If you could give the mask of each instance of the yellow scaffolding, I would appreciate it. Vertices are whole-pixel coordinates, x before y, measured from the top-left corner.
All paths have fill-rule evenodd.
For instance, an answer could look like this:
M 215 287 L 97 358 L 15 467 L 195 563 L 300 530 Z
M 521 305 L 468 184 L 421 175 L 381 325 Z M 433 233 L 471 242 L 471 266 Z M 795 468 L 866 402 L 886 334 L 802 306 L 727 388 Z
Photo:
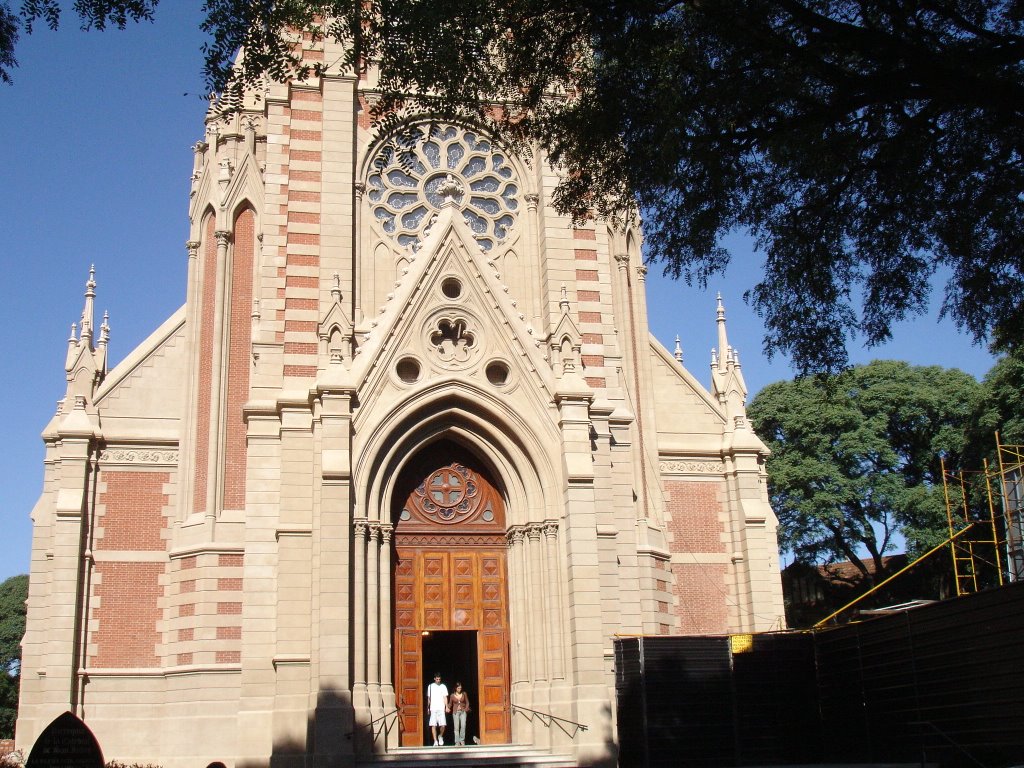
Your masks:
M 1007 572 L 1011 581 L 1024 580 L 1024 445 L 1006 445 L 1001 442 L 1000 434 L 996 432 L 995 437 L 996 441 L 998 462 L 999 487 L 1006 548 Z
M 983 471 L 971 473 L 946 471 L 945 460 L 940 458 L 949 537 L 883 581 L 815 624 L 815 628 L 824 626 L 920 563 L 948 546 L 950 551 L 957 597 L 974 592 L 987 585 L 979 581 L 979 575 L 986 571 L 994 573 L 996 583 L 1001 587 L 1006 576 L 1011 581 L 1024 580 L 1024 445 L 1002 445 L 998 431 L 996 437 L 998 469 L 993 471 L 985 459 Z M 984 493 L 987 518 L 982 514 L 972 517 L 969 506 L 969 490 L 973 484 L 967 481 L 967 475 L 978 476 L 974 487 L 977 493 Z
M 997 529 L 990 474 L 986 459 L 982 475 L 987 503 L 988 518 L 970 519 L 968 485 L 963 471 L 953 472 L 947 471 L 944 460 L 940 458 L 949 534 L 949 543 L 957 597 L 979 591 L 979 573 L 984 565 L 991 565 L 996 574 L 998 585 L 1003 585 L 1003 575 L 1000 551 L 1001 544 Z M 977 536 L 968 538 L 955 535 L 966 531 L 969 526 L 978 531 L 985 530 L 984 539 Z M 951 496 L 950 487 L 951 481 L 957 493 Z M 991 552 L 991 561 L 985 558 L 986 552 Z

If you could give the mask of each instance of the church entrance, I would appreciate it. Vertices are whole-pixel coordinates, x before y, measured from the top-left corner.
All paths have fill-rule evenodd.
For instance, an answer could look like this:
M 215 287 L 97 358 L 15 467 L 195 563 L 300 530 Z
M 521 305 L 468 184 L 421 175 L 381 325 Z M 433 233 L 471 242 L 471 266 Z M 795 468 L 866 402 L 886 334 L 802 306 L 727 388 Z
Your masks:
M 394 615 L 395 686 L 402 725 L 401 742 L 404 747 L 427 744 L 429 731 L 425 701 L 426 687 L 438 671 L 451 692 L 460 679 L 473 707 L 467 726 L 467 743 L 477 736 L 483 744 L 509 743 L 511 735 L 509 708 L 509 656 L 505 514 L 503 501 L 489 474 L 471 454 L 452 443 L 441 443 L 430 448 L 404 471 L 399 482 L 395 516 L 393 599 Z M 453 736 L 449 727 L 445 739 L 450 744 Z
M 422 691 L 433 681 L 434 674 L 439 673 L 450 694 L 455 691 L 456 683 L 461 682 L 465 692 L 479 692 L 477 655 L 478 631 L 457 631 L 425 632 L 421 634 L 423 668 Z M 472 744 L 474 735 L 479 737 L 479 702 L 470 698 L 471 710 L 468 715 L 466 728 L 467 744 Z M 450 745 L 454 743 L 453 719 L 449 714 L 445 736 L 445 744 Z M 424 713 L 424 745 L 430 745 L 429 713 Z

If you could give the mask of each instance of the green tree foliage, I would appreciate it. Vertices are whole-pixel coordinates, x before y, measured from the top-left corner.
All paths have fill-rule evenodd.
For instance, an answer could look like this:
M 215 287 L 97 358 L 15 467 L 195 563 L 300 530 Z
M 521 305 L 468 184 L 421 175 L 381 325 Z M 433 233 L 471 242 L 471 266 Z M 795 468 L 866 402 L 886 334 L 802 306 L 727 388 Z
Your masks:
M 240 88 L 267 76 L 280 80 L 314 74 L 347 74 L 371 61 L 379 63 L 382 97 L 376 108 L 382 131 L 394 128 L 410 113 L 483 122 L 513 147 L 543 147 L 566 173 L 555 194 L 556 205 L 577 217 L 643 212 L 649 253 L 673 275 L 703 284 L 730 261 L 721 239 L 733 230 L 751 232 L 764 256 L 764 272 L 747 296 L 766 321 L 765 351 L 789 353 L 800 370 L 836 371 L 846 365 L 845 341 L 853 333 L 871 345 L 889 339 L 892 322 L 926 309 L 937 270 L 947 274 L 943 310 L 979 340 L 993 338 L 1009 350 L 1024 338 L 1024 92 L 1024 4 L 1019 0 L 935 0 L 901 3 L 878 0 L 502 0 L 275 0 L 206 0 L 206 70 L 211 88 L 236 104 Z M 88 27 L 149 17 L 157 0 L 77 0 L 75 7 Z M 348 54 L 310 66 L 299 59 L 287 31 L 345 42 Z M 22 0 L 24 18 L 55 24 L 57 0 Z M 7 10 L 6 38 L 0 23 L 0 68 L 10 53 L 20 20 Z M 234 60 L 240 45 L 247 53 L 239 66 Z
M 888 575 L 882 555 L 894 550 L 894 536 L 904 537 L 910 554 L 920 554 L 946 538 L 947 528 L 940 456 L 952 467 L 958 466 L 965 447 L 965 434 L 978 400 L 980 385 L 965 372 L 935 367 L 918 367 L 895 361 L 876 361 L 831 377 L 810 377 L 770 384 L 755 397 L 747 411 L 758 433 L 773 451 L 768 461 L 769 495 L 779 519 L 780 547 L 807 564 L 848 560 L 860 566 L 864 582 L 876 582 Z M 860 563 L 859 550 L 866 551 L 874 566 L 871 573 Z
M 0 738 L 13 738 L 19 693 L 21 649 L 20 645 L 25 629 L 26 602 L 29 582 L 28 575 L 19 575 L 9 578 L 0 584 Z
M 986 375 L 982 383 L 982 393 L 971 439 L 976 441 L 986 455 L 991 453 L 994 446 L 994 434 L 998 431 L 1003 444 L 1024 445 L 1024 352 L 1019 351 L 1001 357 Z

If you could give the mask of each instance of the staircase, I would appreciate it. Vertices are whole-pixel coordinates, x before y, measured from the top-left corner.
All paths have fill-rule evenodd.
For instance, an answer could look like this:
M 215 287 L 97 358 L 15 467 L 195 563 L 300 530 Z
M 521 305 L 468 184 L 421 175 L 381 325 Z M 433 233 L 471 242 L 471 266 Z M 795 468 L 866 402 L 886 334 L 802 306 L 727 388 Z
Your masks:
M 490 746 L 475 745 L 462 747 L 447 746 L 443 747 L 398 747 L 386 753 L 359 758 L 357 765 L 366 768 L 377 765 L 381 768 L 417 768 L 426 762 L 433 768 L 512 768 L 516 766 L 529 766 L 533 768 L 578 768 L 575 759 L 567 755 L 552 754 L 546 751 L 518 745 L 496 745 Z

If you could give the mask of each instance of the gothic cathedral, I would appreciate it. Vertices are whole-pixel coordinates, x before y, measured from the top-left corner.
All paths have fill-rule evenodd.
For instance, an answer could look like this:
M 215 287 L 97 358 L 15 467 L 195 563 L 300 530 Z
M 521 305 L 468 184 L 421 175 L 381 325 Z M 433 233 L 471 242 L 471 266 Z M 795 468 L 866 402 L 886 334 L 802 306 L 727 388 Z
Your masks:
M 26 750 L 53 718 L 70 709 L 91 727 L 108 759 L 178 768 L 370 764 L 388 753 L 432 745 L 424 689 L 438 672 L 451 691 L 459 680 L 471 699 L 468 733 L 481 744 L 546 754 L 578 767 L 616 763 L 613 639 L 618 635 L 746 633 L 780 627 L 783 613 L 774 515 L 767 501 L 763 446 L 745 420 L 742 368 L 727 341 L 722 304 L 708 390 L 648 332 L 640 230 L 598 222 L 573 227 L 549 202 L 557 177 L 542 157 L 520 158 L 471 126 L 422 122 L 410 152 L 400 160 L 369 123 L 376 83 L 369 77 L 331 77 L 271 87 L 226 119 L 212 113 L 193 157 L 186 304 L 109 371 L 106 323 L 94 324 L 94 277 L 87 284 L 84 314 L 67 347 L 67 394 L 47 428 L 44 489 L 33 513 L 34 535 L 17 741 Z

